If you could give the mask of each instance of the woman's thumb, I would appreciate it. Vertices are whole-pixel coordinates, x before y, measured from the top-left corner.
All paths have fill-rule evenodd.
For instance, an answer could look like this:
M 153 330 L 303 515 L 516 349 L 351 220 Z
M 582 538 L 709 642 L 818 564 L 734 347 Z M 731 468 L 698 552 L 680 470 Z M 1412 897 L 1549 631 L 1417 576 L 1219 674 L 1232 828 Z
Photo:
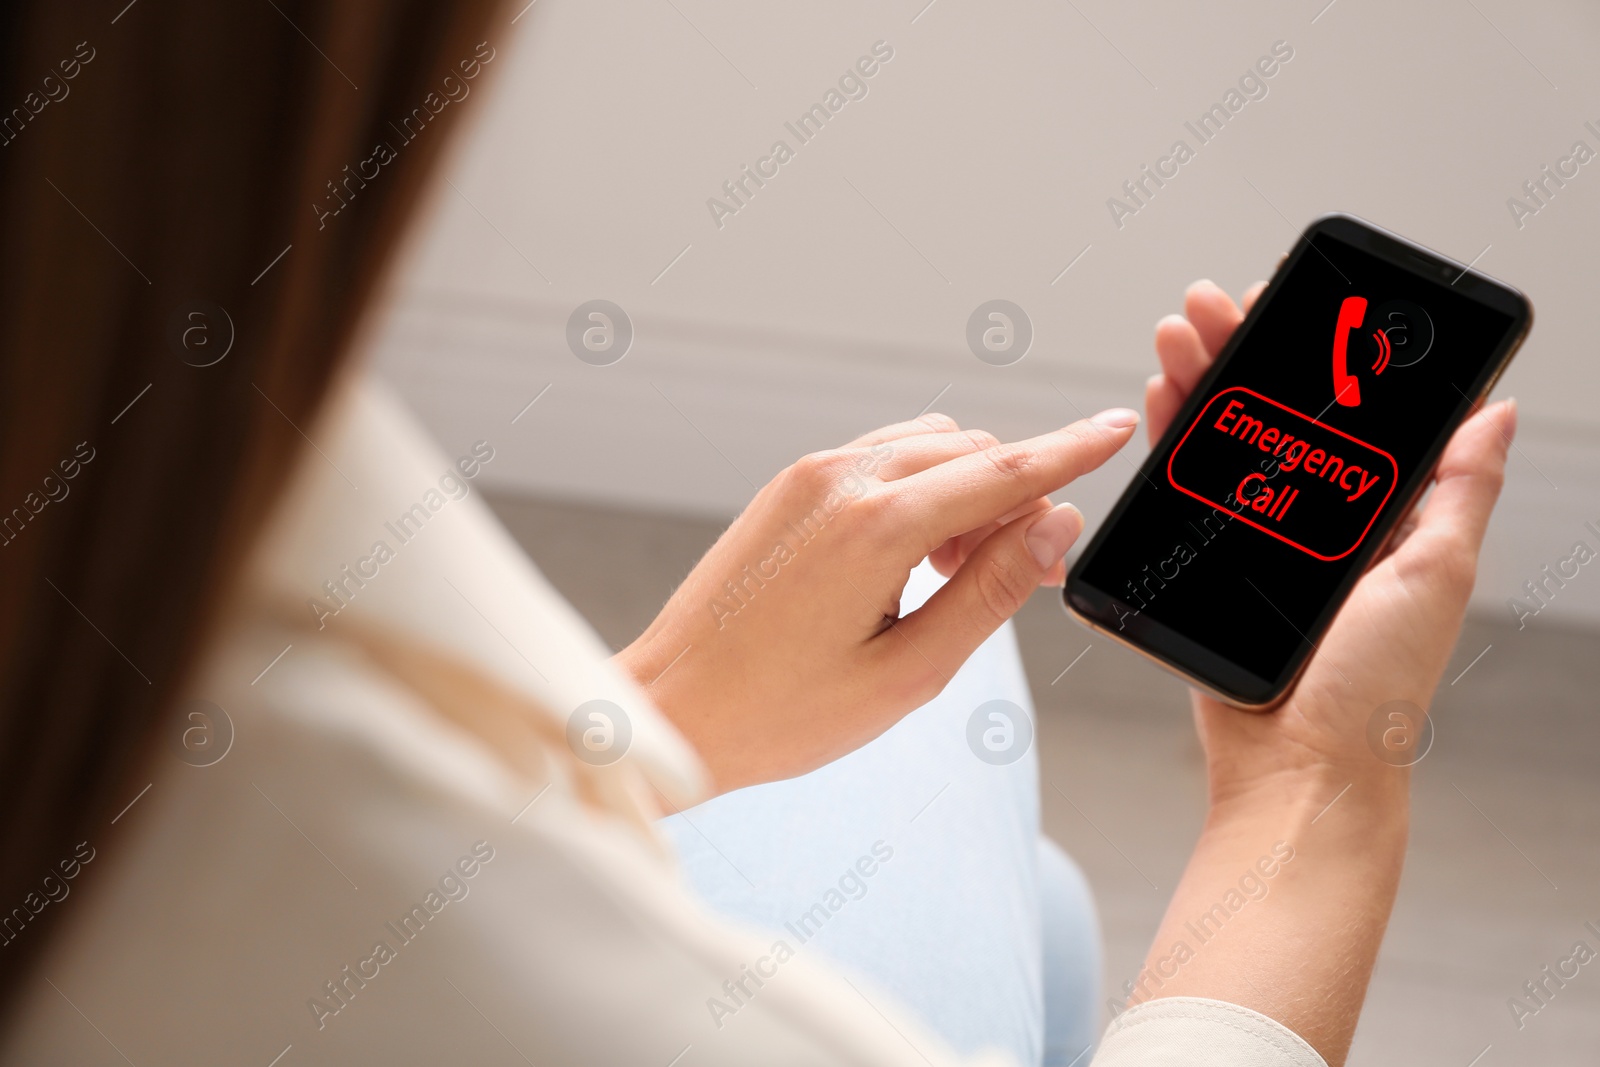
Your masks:
M 942 588 L 916 611 L 900 621 L 897 627 L 920 655 L 947 679 L 987 639 L 1023 605 L 1045 576 L 1060 566 L 1063 556 L 1084 530 L 1084 518 L 1075 506 L 1064 503 L 1045 512 L 1023 516 L 985 539 Z

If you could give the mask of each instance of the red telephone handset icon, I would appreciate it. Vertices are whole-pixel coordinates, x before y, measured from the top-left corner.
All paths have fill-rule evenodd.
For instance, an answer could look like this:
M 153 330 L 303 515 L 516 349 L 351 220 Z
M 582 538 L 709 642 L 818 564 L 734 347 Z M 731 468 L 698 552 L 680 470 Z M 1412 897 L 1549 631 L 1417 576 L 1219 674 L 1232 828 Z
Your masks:
M 1349 296 L 1344 299 L 1339 312 L 1333 344 L 1332 355 L 1333 383 L 1336 400 L 1340 405 L 1354 407 L 1360 405 L 1360 392 L 1359 383 L 1355 376 L 1348 372 L 1347 363 L 1348 341 L 1351 331 L 1362 326 L 1368 301 L 1362 296 Z

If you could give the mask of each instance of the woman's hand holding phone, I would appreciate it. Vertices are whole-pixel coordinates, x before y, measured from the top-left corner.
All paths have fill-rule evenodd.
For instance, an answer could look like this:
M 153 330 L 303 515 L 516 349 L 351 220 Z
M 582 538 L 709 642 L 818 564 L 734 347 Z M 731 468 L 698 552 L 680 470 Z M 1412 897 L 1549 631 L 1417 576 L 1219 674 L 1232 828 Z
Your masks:
M 1268 712 L 1243 712 L 1196 692 L 1193 699 L 1196 724 L 1206 754 L 1211 807 L 1207 825 L 1146 963 L 1160 977 L 1172 968 L 1172 944 L 1188 938 L 1185 925 L 1221 901 L 1260 856 L 1282 841 L 1296 858 L 1279 869 L 1262 904 L 1230 921 L 1227 937 L 1203 946 L 1169 978 L 1145 983 L 1133 1000 L 1162 996 L 1204 996 L 1244 1004 L 1289 1025 L 1335 1065 L 1344 1059 L 1398 884 L 1406 840 L 1409 771 L 1381 759 L 1368 744 L 1368 721 L 1382 704 L 1400 700 L 1426 710 L 1461 629 L 1489 516 L 1498 496 L 1517 415 L 1513 400 L 1485 407 L 1454 434 L 1439 463 L 1431 494 L 1396 531 L 1386 551 L 1358 582 L 1288 698 Z M 1209 281 L 1189 287 L 1184 316 L 1170 316 L 1157 324 L 1156 347 L 1162 369 L 1147 385 L 1147 422 L 1152 441 L 1158 440 L 1245 313 Z M 1244 295 L 1244 311 L 1263 290 L 1259 284 Z
M 1215 700 L 1195 695 L 1203 740 L 1229 750 L 1229 760 L 1212 775 L 1213 794 L 1220 800 L 1264 777 L 1300 767 L 1326 766 L 1354 780 L 1391 767 L 1375 759 L 1365 739 L 1366 717 L 1381 704 L 1400 699 L 1426 709 L 1453 648 L 1463 620 L 1489 515 L 1498 497 L 1516 417 L 1514 400 L 1488 406 L 1458 429 L 1440 461 L 1432 494 L 1397 530 L 1386 551 L 1357 584 L 1289 698 L 1269 715 L 1240 715 Z M 1172 316 L 1157 324 L 1156 347 L 1163 371 L 1147 384 L 1147 428 L 1156 441 L 1263 287 L 1246 291 L 1242 309 L 1211 282 L 1198 282 L 1187 292 L 1186 317 Z

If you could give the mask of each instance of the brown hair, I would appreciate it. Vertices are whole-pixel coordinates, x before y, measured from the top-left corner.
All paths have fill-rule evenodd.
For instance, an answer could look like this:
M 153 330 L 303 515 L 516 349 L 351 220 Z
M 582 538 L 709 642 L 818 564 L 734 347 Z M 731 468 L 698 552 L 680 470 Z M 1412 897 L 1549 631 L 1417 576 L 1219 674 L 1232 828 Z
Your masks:
M 0 929 L 0 1011 L 15 1004 L 20 982 L 47 943 L 59 909 L 26 904 L 80 840 L 103 841 L 108 822 L 140 789 L 140 761 L 155 747 L 163 715 L 195 661 L 233 570 L 281 485 L 426 178 L 461 107 L 439 102 L 488 55 L 494 0 L 225 4 L 202 0 L 113 0 L 83 5 L 35 1 L 7 5 L 0 110 L 0 499 Z

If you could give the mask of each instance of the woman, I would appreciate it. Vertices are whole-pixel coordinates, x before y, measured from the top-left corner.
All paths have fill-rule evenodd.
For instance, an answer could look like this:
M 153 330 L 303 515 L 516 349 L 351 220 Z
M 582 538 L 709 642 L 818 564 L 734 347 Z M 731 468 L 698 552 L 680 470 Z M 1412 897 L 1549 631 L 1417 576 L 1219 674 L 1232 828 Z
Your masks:
M 6 1062 L 955 1063 L 937 1033 L 786 937 L 739 932 L 708 916 L 676 882 L 653 820 L 716 793 L 808 773 L 860 747 L 936 694 L 1038 584 L 1056 582 L 1082 517 L 1045 499 L 1127 443 L 1138 417 L 1120 409 L 1013 446 L 934 417 L 874 431 L 834 452 L 804 458 L 761 491 L 645 634 L 614 662 L 487 515 L 471 486 L 494 446 L 444 457 L 356 366 L 340 366 L 468 82 L 493 64 L 508 15 L 487 5 L 270 5 L 246 14 L 176 0 L 87 16 L 46 4 L 11 9 L 8 99 L 35 100 L 3 149 L 5 379 L 0 489 L 22 506 L 7 529 L 0 607 L 3 868 Z M 1406 774 L 1372 758 L 1362 738 L 1371 708 L 1397 698 L 1426 707 L 1460 624 L 1515 416 L 1506 403 L 1467 423 L 1445 454 L 1433 494 L 1399 545 L 1363 579 L 1289 702 L 1269 715 L 1245 715 L 1196 698 L 1212 811 L 1138 985 L 1096 1056 L 1097 1064 L 1342 1062 L 1395 891 L 1406 836 Z M 1146 392 L 1148 431 L 1159 434 L 1242 314 L 1216 287 L 1198 286 L 1156 339 L 1163 370 Z M 794 515 L 814 516 L 815 534 L 732 622 L 704 610 L 709 594 L 769 553 Z M 1271 904 L 1174 965 L 1181 927 L 1253 873 L 1271 880 Z M 917 611 L 900 611 L 908 576 L 926 556 L 951 577 Z M 862 884 L 894 874 L 893 842 L 869 840 L 851 869 Z

